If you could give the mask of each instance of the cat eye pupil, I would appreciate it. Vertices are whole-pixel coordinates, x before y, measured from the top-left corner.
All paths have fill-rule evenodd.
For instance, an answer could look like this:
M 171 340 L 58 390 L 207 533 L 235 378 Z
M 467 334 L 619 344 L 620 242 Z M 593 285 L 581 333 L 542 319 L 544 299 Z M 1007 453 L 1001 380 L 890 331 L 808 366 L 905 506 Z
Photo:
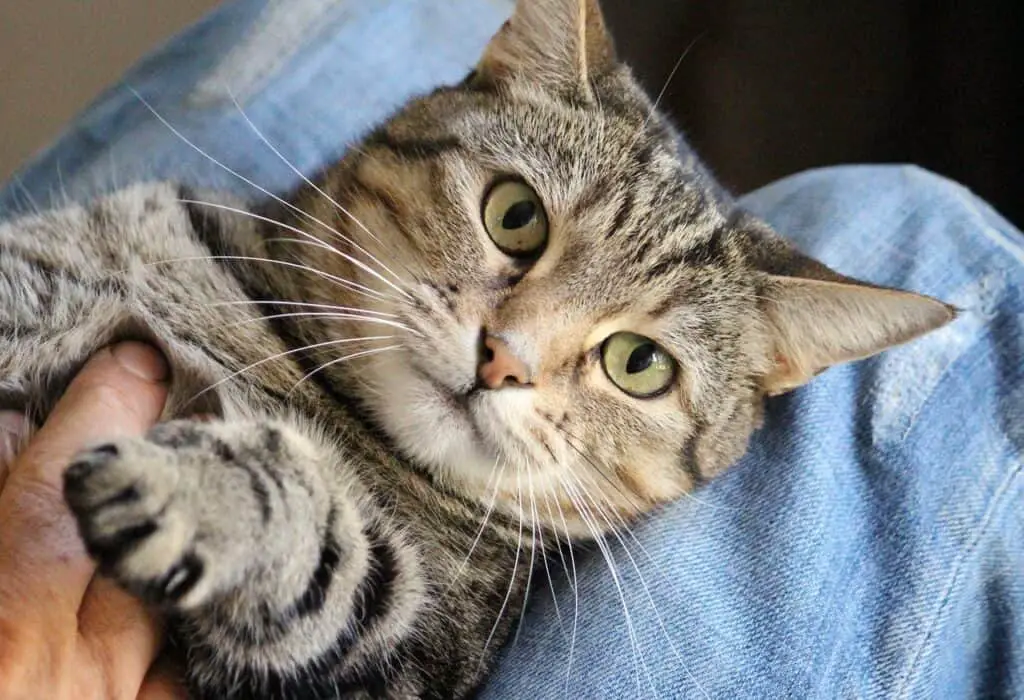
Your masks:
M 523 200 L 512 205 L 506 212 L 502 220 L 502 226 L 506 229 L 516 229 L 521 228 L 529 224 L 534 218 L 536 211 L 536 206 L 534 202 L 527 200 Z
M 636 348 L 630 355 L 626 364 L 626 372 L 629 374 L 635 374 L 644 371 L 650 367 L 657 351 L 657 347 L 649 342 Z

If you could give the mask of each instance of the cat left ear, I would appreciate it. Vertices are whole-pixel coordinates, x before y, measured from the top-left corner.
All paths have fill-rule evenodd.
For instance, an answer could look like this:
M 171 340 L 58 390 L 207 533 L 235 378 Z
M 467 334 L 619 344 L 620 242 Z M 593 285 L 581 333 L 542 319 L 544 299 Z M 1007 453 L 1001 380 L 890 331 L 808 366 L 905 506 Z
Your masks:
M 784 393 L 801 385 L 832 365 L 865 358 L 895 345 L 904 343 L 946 324 L 955 317 L 955 309 L 935 299 L 914 293 L 860 284 L 846 278 L 836 281 L 768 275 L 762 293 L 767 300 L 765 310 L 774 340 L 774 354 L 770 370 L 762 379 L 762 387 L 769 396 Z
M 492 39 L 476 69 L 478 79 L 498 83 L 519 78 L 551 89 L 581 88 L 589 93 L 589 79 L 615 67 L 615 55 L 613 43 L 596 0 L 518 0 L 512 17 Z

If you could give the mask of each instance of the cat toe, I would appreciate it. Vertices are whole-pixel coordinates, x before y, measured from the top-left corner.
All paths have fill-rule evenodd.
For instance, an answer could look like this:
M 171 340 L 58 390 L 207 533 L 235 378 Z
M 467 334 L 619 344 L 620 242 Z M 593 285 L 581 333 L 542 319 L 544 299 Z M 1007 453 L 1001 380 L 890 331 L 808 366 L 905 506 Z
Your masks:
M 173 452 L 144 440 L 134 440 L 115 445 L 104 445 L 80 454 L 63 475 L 65 500 L 76 518 L 81 536 L 88 552 L 97 562 L 104 573 L 116 579 L 126 588 L 155 603 L 178 603 L 195 595 L 204 567 L 194 550 L 195 519 L 189 508 L 189 500 L 180 490 L 180 469 Z

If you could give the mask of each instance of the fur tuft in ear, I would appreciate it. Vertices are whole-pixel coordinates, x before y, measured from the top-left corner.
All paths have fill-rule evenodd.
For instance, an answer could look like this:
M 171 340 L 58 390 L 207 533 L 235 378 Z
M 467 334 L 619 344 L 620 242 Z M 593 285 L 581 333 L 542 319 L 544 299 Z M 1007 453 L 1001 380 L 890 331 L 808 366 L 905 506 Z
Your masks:
M 944 325 L 955 318 L 956 309 L 935 299 L 918 294 L 861 284 L 851 280 L 841 282 L 769 275 L 763 293 L 767 299 L 766 312 L 775 343 L 774 366 L 762 380 L 765 392 L 770 395 L 783 393 L 801 385 L 832 365 L 864 358 L 908 341 Z
M 476 69 L 476 79 L 496 83 L 519 79 L 553 90 L 580 90 L 589 95 L 589 80 L 611 69 L 615 66 L 615 54 L 612 39 L 606 28 L 597 0 L 518 0 L 512 17 L 492 39 Z

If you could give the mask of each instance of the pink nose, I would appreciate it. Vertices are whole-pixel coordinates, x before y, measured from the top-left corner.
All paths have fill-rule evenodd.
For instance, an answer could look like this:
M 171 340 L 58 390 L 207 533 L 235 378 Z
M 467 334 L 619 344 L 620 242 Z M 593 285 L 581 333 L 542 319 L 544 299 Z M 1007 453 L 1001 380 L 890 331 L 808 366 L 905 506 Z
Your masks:
M 482 384 L 490 389 L 498 389 L 505 386 L 514 387 L 530 386 L 531 380 L 528 367 L 518 358 L 511 351 L 501 340 L 488 335 L 484 339 L 484 356 L 478 368 L 478 376 Z

